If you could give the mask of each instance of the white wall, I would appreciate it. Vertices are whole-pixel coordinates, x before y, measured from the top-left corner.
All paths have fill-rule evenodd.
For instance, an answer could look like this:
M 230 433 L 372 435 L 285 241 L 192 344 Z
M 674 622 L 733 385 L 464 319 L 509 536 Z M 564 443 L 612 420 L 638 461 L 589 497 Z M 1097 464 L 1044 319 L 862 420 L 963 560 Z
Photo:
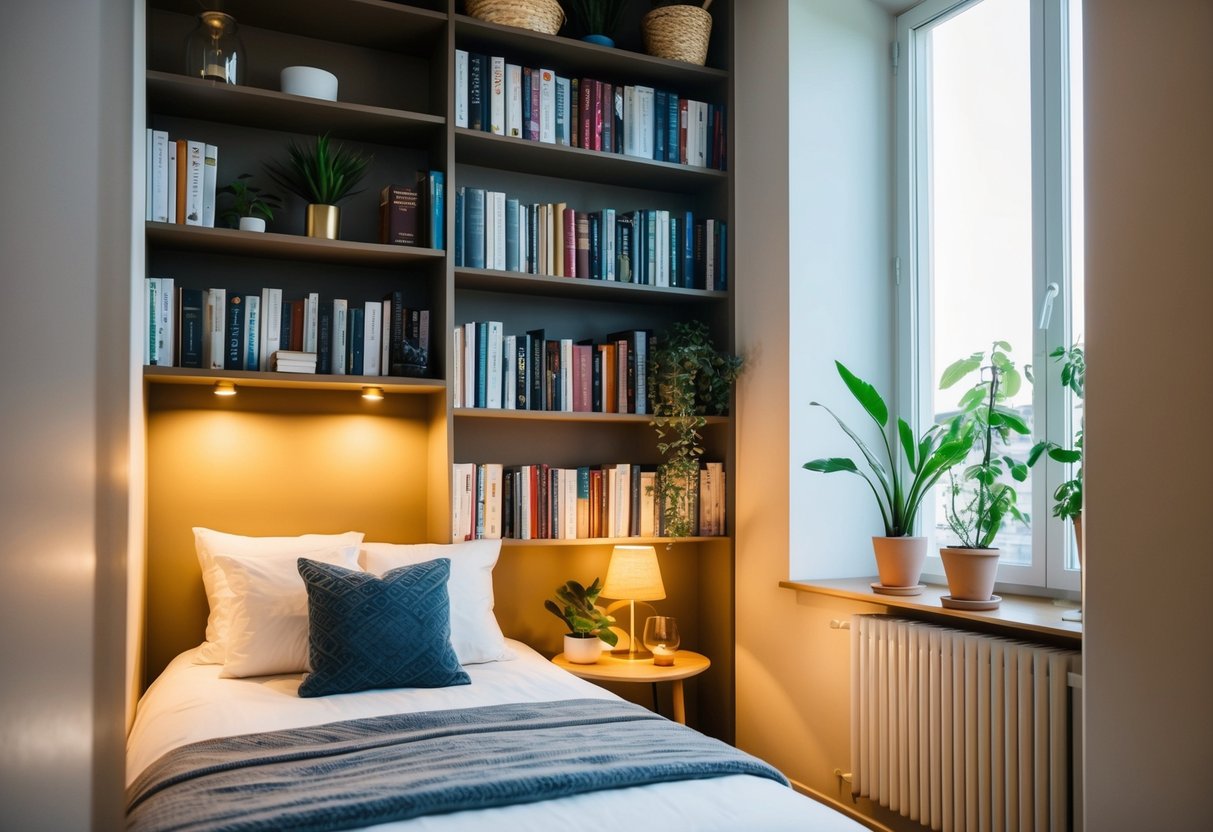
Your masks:
M 1213 553 L 1208 522 L 1213 496 L 1213 118 L 1213 3 L 1208 0 L 1085 0 L 1087 345 L 1085 634 L 1084 663 L 1086 818 L 1090 830 L 1206 829 L 1213 814 L 1213 614 L 1208 591 L 1213 582 Z
M 7 4 L 0 34 L 0 150 L 4 152 L 5 197 L 0 204 L 0 240 L 4 300 L 0 307 L 0 355 L 4 356 L 0 401 L 4 429 L 0 433 L 0 526 L 5 532 L 0 556 L 0 827 L 26 830 L 111 829 L 120 826 L 124 735 L 122 716 L 125 622 L 129 376 L 130 104 L 131 4 L 122 0 L 97 2 Z

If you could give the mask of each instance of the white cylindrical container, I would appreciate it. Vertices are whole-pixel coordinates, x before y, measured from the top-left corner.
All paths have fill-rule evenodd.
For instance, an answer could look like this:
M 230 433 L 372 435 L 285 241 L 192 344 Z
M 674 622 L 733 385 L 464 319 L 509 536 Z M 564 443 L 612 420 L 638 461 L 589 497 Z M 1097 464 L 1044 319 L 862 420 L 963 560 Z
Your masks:
M 239 229 L 243 231 L 262 232 L 266 231 L 266 222 L 263 218 L 257 217 L 246 217 L 239 218 Z
M 564 652 L 566 657 L 570 662 L 580 664 L 594 664 L 601 655 L 603 643 L 597 636 L 582 638 L 565 634 L 564 639 Z
M 291 66 L 281 69 L 280 80 L 281 91 L 285 93 L 333 101 L 337 100 L 338 79 L 335 75 L 323 69 L 306 66 Z

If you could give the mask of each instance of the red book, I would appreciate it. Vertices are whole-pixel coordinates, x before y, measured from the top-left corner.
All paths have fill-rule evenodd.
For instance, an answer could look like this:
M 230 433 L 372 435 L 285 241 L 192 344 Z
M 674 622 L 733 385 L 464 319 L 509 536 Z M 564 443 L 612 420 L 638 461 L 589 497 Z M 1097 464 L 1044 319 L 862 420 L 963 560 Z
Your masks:
M 616 412 L 623 413 L 634 412 L 634 393 L 628 384 L 628 375 L 627 371 L 628 361 L 628 340 L 617 340 L 616 345 L 616 371 L 617 375 L 616 386 L 618 400 Z
M 593 150 L 603 151 L 603 132 L 602 103 L 604 96 L 604 84 L 596 79 L 593 83 L 594 90 L 591 111 L 593 119 Z
M 593 347 L 587 344 L 574 344 L 573 349 L 574 353 L 573 376 L 574 399 L 572 408 L 576 412 L 590 412 L 592 400 L 592 357 Z
M 689 117 L 688 112 L 688 100 L 682 97 L 679 101 L 679 125 L 678 130 L 679 152 L 679 158 L 683 164 L 689 164 L 686 153 L 688 122 Z
M 303 347 L 304 323 L 304 303 L 302 300 L 290 301 L 291 327 L 291 339 L 289 349 L 296 351 L 302 351 Z
M 613 117 L 614 87 L 608 83 L 602 83 L 600 103 L 601 131 L 600 149 L 605 152 L 614 152 L 613 126 Z
M 581 79 L 580 84 L 578 109 L 580 122 L 580 146 L 585 149 L 593 149 L 593 123 L 592 113 L 594 82 L 590 79 Z
M 531 74 L 530 93 L 530 100 L 529 139 L 539 141 L 540 131 L 540 118 L 541 98 L 540 93 L 541 87 L 539 70 L 525 70 Z
M 530 500 L 529 505 L 525 507 L 529 514 L 530 519 L 531 539 L 542 539 L 539 524 L 539 465 L 528 465 L 526 470 L 530 480 Z
M 563 238 L 564 252 L 563 256 L 564 276 L 576 278 L 582 274 L 578 269 L 577 258 L 578 253 L 577 236 L 577 230 L 579 215 L 574 209 L 566 208 L 563 213 Z
M 580 84 L 579 79 L 573 78 L 570 82 L 569 114 L 570 120 L 569 130 L 570 146 L 575 147 L 581 147 L 580 120 Z
M 576 215 L 575 268 L 575 277 L 584 278 L 590 278 L 590 226 L 588 213 L 582 212 Z

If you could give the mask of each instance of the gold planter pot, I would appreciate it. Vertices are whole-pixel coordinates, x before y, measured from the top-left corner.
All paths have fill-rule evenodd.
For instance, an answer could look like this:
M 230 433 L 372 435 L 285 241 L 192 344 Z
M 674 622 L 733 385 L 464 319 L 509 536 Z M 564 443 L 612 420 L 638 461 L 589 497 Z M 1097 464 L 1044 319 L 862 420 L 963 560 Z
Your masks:
M 340 223 L 340 208 L 334 205 L 320 204 L 309 204 L 306 208 L 306 236 L 334 240 L 339 239 Z

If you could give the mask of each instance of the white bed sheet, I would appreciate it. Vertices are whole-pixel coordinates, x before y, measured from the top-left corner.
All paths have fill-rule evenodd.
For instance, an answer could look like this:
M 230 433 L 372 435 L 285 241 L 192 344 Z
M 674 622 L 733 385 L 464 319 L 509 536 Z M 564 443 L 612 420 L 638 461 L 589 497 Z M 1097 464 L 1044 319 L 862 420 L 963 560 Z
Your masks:
M 305 726 L 392 713 L 449 709 L 506 703 L 581 698 L 616 699 L 613 694 L 557 668 L 525 644 L 510 641 L 516 660 L 465 666 L 473 684 L 448 688 L 387 690 L 305 699 L 296 696 L 302 674 L 240 679 L 219 679 L 220 665 L 193 665 L 193 650 L 179 655 L 143 696 L 127 745 L 127 783 L 131 783 L 144 768 L 175 747 L 204 739 Z M 749 775 L 666 783 L 578 795 L 533 803 L 432 816 L 370 827 L 378 832 L 501 832 L 505 830 L 549 830 L 586 823 L 587 818 L 633 832 L 648 830 L 821 830 L 825 832 L 853 832 L 864 828 L 850 819 L 775 782 Z

